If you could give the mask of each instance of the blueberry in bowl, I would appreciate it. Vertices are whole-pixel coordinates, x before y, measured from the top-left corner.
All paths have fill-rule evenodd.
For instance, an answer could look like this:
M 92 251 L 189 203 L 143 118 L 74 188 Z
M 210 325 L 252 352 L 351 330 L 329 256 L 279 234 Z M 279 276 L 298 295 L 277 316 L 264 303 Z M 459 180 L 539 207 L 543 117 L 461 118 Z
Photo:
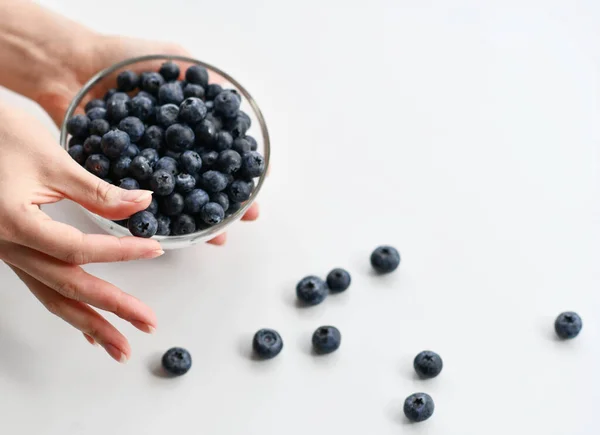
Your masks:
M 264 183 L 270 160 L 270 141 L 264 118 L 256 102 L 241 84 L 222 70 L 193 58 L 158 54 L 128 59 L 99 72 L 88 81 L 71 102 L 62 125 L 60 142 L 76 162 L 98 177 L 117 186 L 153 190 L 154 206 L 137 215 L 131 224 L 126 221 L 114 222 L 88 212 L 92 219 L 108 233 L 117 236 L 151 237 L 159 241 L 164 249 L 177 249 L 212 239 L 241 218 L 255 200 Z

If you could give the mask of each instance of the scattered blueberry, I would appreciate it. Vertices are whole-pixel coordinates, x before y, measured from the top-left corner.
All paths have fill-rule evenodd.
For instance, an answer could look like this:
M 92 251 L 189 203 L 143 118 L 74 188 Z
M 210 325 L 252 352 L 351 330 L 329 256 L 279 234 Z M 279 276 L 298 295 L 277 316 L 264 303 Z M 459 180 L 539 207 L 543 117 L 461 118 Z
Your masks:
M 91 154 L 96 154 L 101 152 L 101 144 L 102 138 L 99 136 L 95 135 L 91 135 L 84 141 L 83 146 L 83 148 L 88 155 Z
M 415 370 L 420 377 L 425 379 L 437 377 L 441 371 L 443 367 L 443 362 L 441 358 L 437 353 L 430 351 L 422 351 L 415 357 L 413 365 Z
M 168 148 L 174 151 L 179 152 L 186 150 L 192 147 L 194 140 L 194 133 L 192 129 L 186 125 L 180 124 L 174 124 L 167 128 L 165 133 L 165 137 L 166 143 Z
M 224 216 L 224 211 L 222 207 L 218 204 L 213 202 L 209 202 L 201 208 L 200 212 L 201 218 L 205 223 L 211 225 L 215 225 L 219 223 L 223 220 Z
M 308 305 L 316 305 L 322 302 L 328 296 L 328 289 L 326 283 L 321 279 L 315 276 L 307 276 L 298 283 L 296 287 L 296 293 L 299 300 Z
M 181 194 L 177 193 L 173 193 L 159 199 L 159 209 L 161 213 L 167 216 L 172 217 L 178 215 L 182 213 L 184 208 L 184 198 Z
M 165 81 L 174 81 L 178 79 L 180 74 L 180 69 L 178 65 L 173 62 L 169 61 L 162 64 L 159 70 L 159 72 L 163 77 Z
M 204 119 L 207 113 L 207 110 L 202 100 L 195 97 L 191 97 L 186 99 L 181 103 L 179 113 L 179 118 L 183 121 L 189 124 L 195 124 L 199 122 Z
M 433 414 L 435 407 L 433 400 L 427 393 L 415 393 L 406 398 L 403 409 L 406 417 L 413 422 L 421 422 L 430 418 Z
M 350 286 L 351 282 L 351 276 L 346 270 L 339 268 L 334 269 L 328 274 L 326 279 L 327 285 L 331 291 L 335 292 L 339 292 L 344 291 Z
M 313 333 L 312 340 L 313 347 L 316 353 L 321 354 L 327 354 L 331 353 L 335 351 L 340 347 L 341 341 L 341 335 L 340 331 L 336 328 L 332 326 L 321 326 Z
M 245 176 L 250 178 L 254 178 L 259 177 L 264 173 L 265 169 L 265 163 L 264 159 L 262 155 L 255 151 L 251 151 L 243 155 L 242 162 L 242 171 Z
M 185 99 L 186 98 L 195 97 L 201 99 L 205 97 L 205 91 L 203 87 L 199 85 L 193 84 L 187 84 L 183 90 Z
M 206 191 L 210 193 L 214 193 L 222 191 L 226 188 L 228 184 L 228 180 L 225 174 L 214 170 L 210 170 L 202 174 L 202 185 Z
M 101 137 L 105 134 L 110 130 L 110 125 L 108 121 L 104 119 L 97 119 L 92 121 L 91 120 L 89 131 L 90 135 L 96 135 Z
M 165 370 L 170 374 L 175 376 L 179 376 L 184 374 L 188 372 L 192 365 L 192 361 L 190 353 L 186 350 L 182 348 L 175 347 L 170 349 L 163 355 L 162 360 L 162 365 Z
M 229 201 L 229 197 L 223 192 L 219 192 L 212 194 L 210 197 L 210 201 L 213 202 L 218 203 L 223 209 L 226 213 L 228 211 L 230 202 Z
M 190 234 L 196 231 L 196 227 L 194 218 L 186 214 L 181 214 L 173 217 L 171 226 L 172 232 L 171 230 L 172 235 L 181 235 Z
M 571 339 L 576 337 L 580 332 L 582 328 L 582 319 L 577 313 L 573 312 L 563 312 L 556 318 L 555 323 L 555 329 L 556 333 L 560 338 L 565 339 Z
M 112 159 L 116 159 L 122 155 L 125 150 L 130 144 L 130 139 L 128 134 L 124 132 L 117 129 L 118 130 L 112 130 L 107 133 L 102 137 L 101 142 L 101 147 L 104 154 L 108 157 Z
M 208 72 L 205 68 L 198 65 L 192 65 L 187 69 L 185 77 L 186 81 L 189 83 L 200 85 L 205 88 L 208 84 Z
M 83 166 L 84 165 L 87 158 L 86 151 L 84 150 L 84 146 L 80 145 L 75 145 L 71 147 L 70 147 L 68 151 L 69 155 L 79 164 Z
M 243 202 L 249 199 L 252 192 L 252 184 L 243 180 L 238 179 L 231 182 L 227 191 L 229 197 L 232 202 Z
M 153 172 L 152 167 L 146 158 L 140 155 L 138 155 L 132 159 L 129 169 L 129 171 L 132 177 L 139 181 L 144 181 L 150 178 Z
M 128 116 L 120 121 L 119 126 L 119 130 L 123 131 L 129 135 L 131 142 L 138 142 L 142 137 L 145 131 L 145 127 L 142 121 L 138 118 L 132 116 Z
M 377 272 L 382 273 L 389 273 L 395 270 L 398 266 L 400 262 L 400 255 L 396 249 L 390 246 L 381 246 L 376 248 L 371 255 L 371 263 L 373 267 Z
M 123 189 L 130 190 L 136 190 L 140 188 L 139 184 L 135 179 L 131 178 L 124 178 L 120 180 L 120 182 L 119 187 Z
M 164 196 L 169 195 L 174 191 L 175 187 L 175 181 L 174 177 L 170 171 L 162 169 L 157 169 L 150 177 L 149 184 L 150 188 L 156 195 L 160 196 Z M 162 157 L 161 160 L 166 158 Z
M 129 70 L 125 70 L 118 74 L 117 79 L 117 90 L 124 92 L 129 92 L 135 89 L 139 86 L 139 76 L 134 72 Z
M 156 234 L 157 235 L 162 236 L 166 236 L 170 235 L 171 231 L 170 232 L 171 221 L 169 217 L 168 216 L 160 215 L 160 214 L 156 216 L 158 227 Z
M 89 118 L 85 115 L 74 115 L 67 123 L 67 132 L 73 136 L 80 138 L 86 138 L 89 134 L 89 128 L 90 122 Z
M 189 214 L 198 214 L 205 205 L 209 203 L 209 196 L 204 190 L 200 189 L 195 189 L 186 195 L 184 202 L 184 211 Z
M 265 359 L 269 359 L 273 358 L 279 354 L 283 347 L 283 341 L 279 333 L 271 329 L 261 329 L 254 335 L 252 344 L 255 354 L 261 358 Z

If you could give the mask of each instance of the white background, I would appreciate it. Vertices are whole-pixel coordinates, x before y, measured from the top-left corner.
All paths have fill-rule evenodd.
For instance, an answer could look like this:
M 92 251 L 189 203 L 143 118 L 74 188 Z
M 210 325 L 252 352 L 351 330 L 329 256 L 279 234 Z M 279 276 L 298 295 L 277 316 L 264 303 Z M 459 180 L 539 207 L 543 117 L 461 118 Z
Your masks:
M 59 435 L 154 434 L 260 435 L 393 434 L 496 435 L 515 434 L 574 435 L 599 433 L 600 368 L 600 210 L 599 147 L 600 7 L 597 1 L 424 1 L 420 0 L 322 1 L 57 1 L 44 3 L 101 31 L 175 40 L 187 46 L 195 56 L 229 71 L 255 96 L 266 117 L 273 141 L 272 173 L 261 196 L 263 215 L 255 224 L 240 223 L 233 227 L 226 247 L 199 246 L 147 262 L 89 266 L 89 270 L 143 299 L 156 310 L 160 324 L 155 336 L 145 336 L 119 320 L 114 321 L 131 340 L 134 356 L 122 367 L 40 306 L 5 265 L 0 268 L 0 433 Z M 311 309 L 296 308 L 294 286 L 306 274 L 324 275 L 335 266 L 347 267 L 354 277 L 351 289 Z M 285 341 L 284 353 L 271 362 L 255 362 L 248 356 L 252 334 L 265 325 L 279 330 Z M 167 379 L 154 375 L 162 352 L 174 345 L 186 346 L 193 354 L 193 369 L 183 378 Z M 416 391 L 430 392 L 436 403 L 435 416 L 425 424 L 408 425 L 402 415 L 403 398 Z M 387 277 L 372 276 L 368 260 L 371 249 L 384 242 L 398 247 L 403 259 L 399 272 Z M 310 355 L 310 334 L 321 324 L 336 324 L 344 336 L 338 353 L 319 359 Z M 438 351 L 446 362 L 443 373 L 432 381 L 416 380 L 411 359 L 424 348 Z M 553 319 L 563 310 L 577 310 L 584 319 L 584 330 L 578 339 L 562 343 L 553 338 Z M 98 230 L 73 204 L 59 204 L 50 213 L 87 231 Z

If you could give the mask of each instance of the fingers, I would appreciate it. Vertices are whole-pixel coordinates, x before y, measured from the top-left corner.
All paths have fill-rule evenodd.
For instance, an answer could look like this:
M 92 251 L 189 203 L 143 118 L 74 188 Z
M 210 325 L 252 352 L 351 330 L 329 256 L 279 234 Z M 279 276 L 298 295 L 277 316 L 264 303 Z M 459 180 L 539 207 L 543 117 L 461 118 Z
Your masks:
M 251 205 L 251 206 L 246 212 L 242 218 L 243 221 L 253 221 L 258 219 L 260 212 L 259 206 L 257 202 Z
M 227 239 L 227 234 L 225 233 L 223 233 L 208 241 L 207 243 L 218 246 L 221 246 L 225 244 Z
M 13 245 L 6 256 L 5 260 L 23 271 L 30 276 L 66 298 L 92 305 L 102 310 L 109 311 L 130 322 L 137 328 L 147 333 L 153 332 L 156 326 L 156 317 L 152 309 L 136 298 L 124 292 L 115 286 L 84 271 L 81 267 L 68 264 L 23 246 Z
M 131 350 L 126 338 L 104 318 L 88 306 L 82 303 L 64 297 L 18 268 L 12 267 L 15 272 L 31 291 L 38 300 L 51 312 L 64 320 L 83 333 L 90 342 L 90 338 L 101 345 L 112 358 L 119 362 L 124 363 L 130 358 Z

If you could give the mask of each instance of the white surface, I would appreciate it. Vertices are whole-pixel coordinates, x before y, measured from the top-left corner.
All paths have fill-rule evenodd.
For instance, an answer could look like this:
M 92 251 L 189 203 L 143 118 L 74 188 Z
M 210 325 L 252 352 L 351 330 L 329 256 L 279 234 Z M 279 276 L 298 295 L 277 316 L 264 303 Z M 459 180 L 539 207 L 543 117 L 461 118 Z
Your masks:
M 373 0 L 360 7 L 358 2 L 204 1 L 102 1 L 46 1 L 58 10 L 104 31 L 171 39 L 186 43 L 196 56 L 221 67 L 240 80 L 257 99 L 268 121 L 274 144 L 273 172 L 262 195 L 263 215 L 258 223 L 236 225 L 225 248 L 200 246 L 150 262 L 89 266 L 89 270 L 143 299 L 156 310 L 160 323 L 156 336 L 146 336 L 116 320 L 133 344 L 133 358 L 126 367 L 116 364 L 69 327 L 45 312 L 6 266 L 0 267 L 0 393 L 2 433 L 77 434 L 192 434 L 295 435 L 420 433 L 434 435 L 597 434 L 600 428 L 596 407 L 600 403 L 599 288 L 600 283 L 599 128 L 600 6 L 595 1 L 440 1 Z M 294 283 L 305 274 L 324 274 L 333 266 L 345 266 L 354 274 L 351 290 L 309 310 L 295 307 Z M 152 370 L 164 350 L 173 345 L 186 346 L 193 354 L 194 368 L 180 380 L 155 377 Z M 286 347 L 277 359 L 263 364 L 250 360 L 248 354 L 252 332 L 263 326 L 279 329 Z M 404 258 L 399 273 L 383 278 L 370 275 L 368 260 L 371 249 L 382 242 L 396 245 Z M 406 425 L 402 415 L 402 399 L 416 391 L 429 392 L 437 402 L 434 418 L 421 425 Z M 309 353 L 310 333 L 321 324 L 336 324 L 344 334 L 341 351 L 324 359 Z M 411 366 L 415 353 L 426 348 L 440 352 L 446 364 L 440 378 L 425 382 L 414 379 Z M 580 312 L 585 323 L 581 337 L 571 342 L 556 342 L 551 331 L 555 315 L 568 308 Z M 96 228 L 68 203 L 52 209 L 52 215 L 90 231 Z

